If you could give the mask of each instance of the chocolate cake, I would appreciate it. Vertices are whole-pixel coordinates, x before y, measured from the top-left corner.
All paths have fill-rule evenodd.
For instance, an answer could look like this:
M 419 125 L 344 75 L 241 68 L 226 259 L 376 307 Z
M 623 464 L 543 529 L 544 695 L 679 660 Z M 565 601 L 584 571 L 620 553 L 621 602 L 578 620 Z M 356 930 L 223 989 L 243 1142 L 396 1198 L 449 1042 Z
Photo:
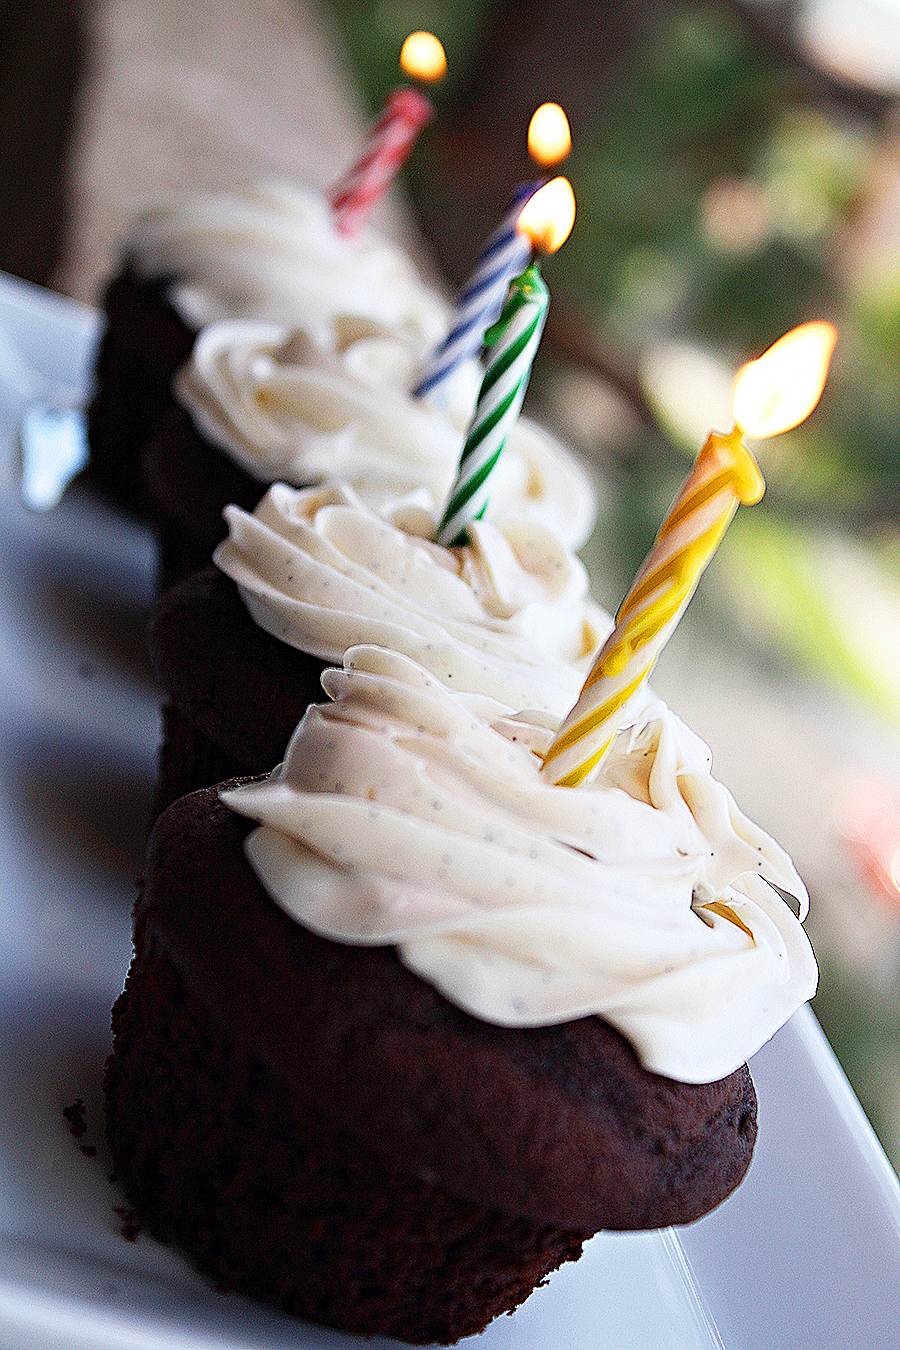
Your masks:
M 539 771 L 555 719 L 506 707 L 482 693 L 449 687 L 411 656 L 363 644 L 321 675 L 327 701 L 309 704 L 275 770 L 182 797 L 162 814 L 152 832 L 135 920 L 135 957 L 114 1014 L 115 1043 L 106 1078 L 108 1132 L 116 1168 L 134 1212 L 159 1238 L 177 1242 L 218 1285 L 343 1329 L 449 1343 L 513 1308 L 591 1233 L 689 1223 L 723 1200 L 747 1171 L 756 1133 L 755 1097 L 745 1061 L 815 989 L 815 961 L 787 893 L 806 901 L 803 884 L 780 847 L 750 823 L 711 775 L 706 750 L 656 701 L 610 752 L 598 782 L 577 790 L 546 784 Z
M 159 590 L 164 590 L 209 564 L 215 549 L 228 532 L 222 512 L 230 503 L 252 512 L 266 487 L 221 452 L 199 432 L 187 411 L 173 404 L 161 411 L 141 455 L 141 475 L 157 525 L 159 538 Z
M 151 615 L 149 641 L 155 672 L 166 694 L 157 803 L 159 811 L 183 794 L 233 776 L 260 773 L 279 761 L 306 706 L 321 697 L 320 677 L 326 663 L 278 640 L 254 623 L 234 583 L 210 566 L 162 594 Z
M 406 253 L 366 229 L 352 239 L 336 230 L 329 203 L 319 194 L 290 184 L 270 182 L 226 192 L 189 194 L 141 213 L 132 223 L 122 244 L 121 258 L 101 300 L 107 326 L 98 351 L 95 388 L 88 419 L 92 481 L 121 506 L 154 517 L 141 477 L 141 458 L 159 409 L 172 406 L 171 379 L 189 356 L 197 335 L 209 324 L 225 318 L 255 318 L 286 324 L 324 324 L 340 313 L 366 315 L 409 336 L 419 350 L 429 350 L 446 332 L 446 303 L 423 282 Z
M 584 1237 L 600 1229 L 646 1228 L 690 1221 L 716 1205 L 738 1184 L 748 1166 L 756 1132 L 756 1102 L 746 1066 L 713 1084 L 685 1084 L 646 1071 L 625 1039 L 599 1016 L 582 1017 L 553 1027 L 510 1028 L 488 1024 L 456 1007 L 399 961 L 393 947 L 358 947 L 323 939 L 286 916 L 265 893 L 242 853 L 249 823 L 226 808 L 213 788 L 177 802 L 155 824 L 136 913 L 135 959 L 114 1013 L 115 1046 L 106 1074 L 108 1134 L 118 1176 L 142 1223 L 163 1241 L 175 1241 L 223 1289 L 251 1295 L 318 1322 L 415 1341 L 450 1343 L 518 1304 L 556 1265 L 578 1256 Z
M 108 283 L 101 303 L 107 323 L 98 348 L 94 392 L 88 408 L 88 436 L 91 458 L 87 474 L 91 482 L 116 504 L 146 517 L 155 518 L 155 506 L 143 482 L 141 462 L 147 439 L 162 409 L 171 405 L 170 385 L 173 374 L 189 356 L 196 332 L 177 312 L 166 297 L 171 278 L 149 280 L 138 277 L 127 259 L 119 273 Z
M 433 519 L 422 510 L 393 518 L 370 510 L 342 485 L 297 491 L 276 483 L 251 514 L 231 504 L 227 509 L 229 540 L 215 555 L 230 577 L 207 567 L 161 595 L 151 615 L 149 642 L 154 668 L 169 702 L 159 801 L 162 806 L 184 792 L 234 774 L 264 772 L 279 760 L 306 705 L 320 696 L 319 677 L 327 662 L 340 662 L 347 647 L 370 641 L 392 645 L 435 669 L 454 688 L 477 690 L 511 705 L 564 711 L 578 693 L 585 665 L 611 622 L 590 600 L 583 566 L 549 532 L 533 524 L 500 528 L 480 521 L 466 547 L 450 551 L 432 543 Z

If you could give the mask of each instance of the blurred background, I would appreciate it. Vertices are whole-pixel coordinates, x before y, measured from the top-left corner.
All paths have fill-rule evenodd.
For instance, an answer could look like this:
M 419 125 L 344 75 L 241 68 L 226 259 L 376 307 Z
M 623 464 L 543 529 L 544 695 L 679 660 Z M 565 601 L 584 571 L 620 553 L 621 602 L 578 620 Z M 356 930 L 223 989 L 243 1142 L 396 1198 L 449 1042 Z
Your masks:
M 615 609 L 708 429 L 729 430 L 729 392 L 735 369 L 797 323 L 823 317 L 840 330 L 830 379 L 820 406 L 804 426 L 759 448 L 769 490 L 761 506 L 740 512 L 653 680 L 657 689 L 713 747 L 715 769 L 746 811 L 788 847 L 812 891 L 811 933 L 823 973 L 815 1010 L 896 1167 L 900 1165 L 900 125 L 900 0 L 611 0 L 559 3 L 257 0 L 50 2 L 43 8 L 3 4 L 0 85 L 0 268 L 94 304 L 132 211 L 182 186 L 229 186 L 277 169 L 326 185 L 351 157 L 361 121 L 397 80 L 399 45 L 412 28 L 432 28 L 446 46 L 450 73 L 433 95 L 439 114 L 420 139 L 387 219 L 453 287 L 464 277 L 518 180 L 533 176 L 524 138 L 531 111 L 550 98 L 568 111 L 575 149 L 565 165 L 580 208 L 570 240 L 545 266 L 553 307 L 529 394 L 530 410 L 583 452 L 595 470 L 603 509 L 587 553 L 598 601 Z

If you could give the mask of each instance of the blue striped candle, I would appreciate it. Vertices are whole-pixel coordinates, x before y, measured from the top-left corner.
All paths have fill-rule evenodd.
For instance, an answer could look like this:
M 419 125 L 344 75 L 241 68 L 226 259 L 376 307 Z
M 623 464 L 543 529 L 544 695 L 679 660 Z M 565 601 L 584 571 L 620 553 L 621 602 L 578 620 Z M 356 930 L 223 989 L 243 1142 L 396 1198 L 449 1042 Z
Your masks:
M 502 222 L 484 245 L 473 272 L 460 291 L 455 302 L 453 320 L 448 334 L 432 355 L 412 395 L 417 398 L 431 396 L 462 362 L 480 353 L 487 330 L 499 317 L 511 281 L 523 271 L 531 260 L 534 248 L 531 239 L 517 228 L 518 219 L 524 206 L 542 185 L 542 180 L 523 184 L 517 189 Z

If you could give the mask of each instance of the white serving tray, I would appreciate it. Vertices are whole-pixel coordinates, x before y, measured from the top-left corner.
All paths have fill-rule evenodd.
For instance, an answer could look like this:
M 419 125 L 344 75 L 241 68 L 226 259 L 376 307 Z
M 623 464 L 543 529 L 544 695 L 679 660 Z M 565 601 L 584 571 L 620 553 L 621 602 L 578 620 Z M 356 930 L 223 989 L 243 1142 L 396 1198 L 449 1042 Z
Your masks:
M 144 1237 L 125 1241 L 102 1139 L 100 1079 L 109 1041 L 109 1008 L 123 980 L 130 950 L 130 909 L 147 829 L 155 768 L 157 700 L 143 652 L 143 615 L 152 594 L 153 547 L 145 530 L 108 512 L 76 486 L 53 511 L 34 515 L 20 506 L 12 434 L 30 396 L 7 366 L 0 387 L 0 1006 L 0 1346 L 8 1350 L 246 1350 L 261 1346 L 329 1350 L 385 1346 L 300 1323 L 240 1299 L 218 1295 L 175 1253 Z M 500 1319 L 471 1343 L 488 1350 L 751 1350 L 885 1347 L 900 1344 L 900 1187 L 811 1014 L 799 1014 L 752 1062 L 760 1103 L 760 1139 L 748 1178 L 735 1195 L 711 1217 L 676 1233 L 597 1236 L 578 1263 L 560 1271 L 512 1317 Z M 99 319 L 89 310 L 0 275 L 0 329 L 36 373 L 84 397 Z M 80 1097 L 86 1102 L 87 1134 L 72 1138 L 61 1111 Z

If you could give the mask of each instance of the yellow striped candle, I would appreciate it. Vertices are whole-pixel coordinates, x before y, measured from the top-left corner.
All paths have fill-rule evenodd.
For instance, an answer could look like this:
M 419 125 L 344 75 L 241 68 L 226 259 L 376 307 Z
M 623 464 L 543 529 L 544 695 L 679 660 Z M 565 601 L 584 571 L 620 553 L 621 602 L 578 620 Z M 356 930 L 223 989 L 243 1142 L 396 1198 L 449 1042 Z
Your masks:
M 829 324 L 813 323 L 794 330 L 739 373 L 732 400 L 736 426 L 728 436 L 711 432 L 685 484 L 671 508 L 646 559 L 616 615 L 615 626 L 597 656 L 574 709 L 562 723 L 544 759 L 542 773 L 558 785 L 575 786 L 587 780 L 597 770 L 620 728 L 628 724 L 628 704 L 647 678 L 681 616 L 740 503 L 752 504 L 762 497 L 765 483 L 753 456 L 741 440 L 744 432 L 758 439 L 783 432 L 802 421 L 816 405 L 823 387 L 837 334 Z

